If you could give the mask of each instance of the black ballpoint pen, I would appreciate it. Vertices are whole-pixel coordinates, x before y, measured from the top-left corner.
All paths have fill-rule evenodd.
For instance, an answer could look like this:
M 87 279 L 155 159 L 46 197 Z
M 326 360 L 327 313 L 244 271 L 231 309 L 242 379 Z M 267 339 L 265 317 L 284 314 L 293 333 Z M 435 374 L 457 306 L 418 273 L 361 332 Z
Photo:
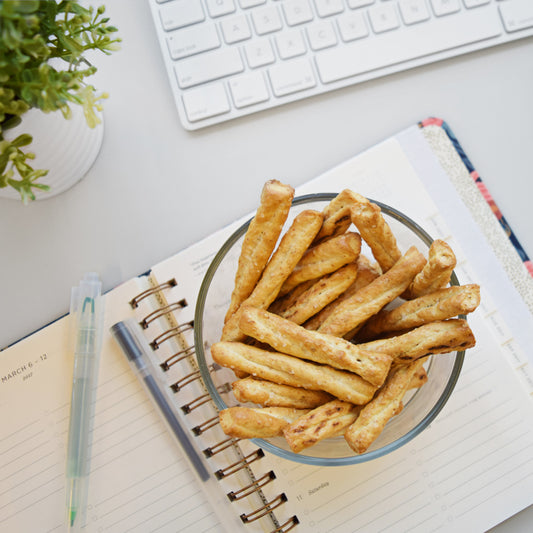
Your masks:
M 182 449 L 189 459 L 200 478 L 204 482 L 208 480 L 210 475 L 200 456 L 191 443 L 180 423 L 172 405 L 166 397 L 159 384 L 154 374 L 154 368 L 145 352 L 142 340 L 136 335 L 135 328 L 136 324 L 125 321 L 117 323 L 111 327 L 112 335 L 121 347 L 136 374 L 153 401 L 168 427 L 174 435 Z

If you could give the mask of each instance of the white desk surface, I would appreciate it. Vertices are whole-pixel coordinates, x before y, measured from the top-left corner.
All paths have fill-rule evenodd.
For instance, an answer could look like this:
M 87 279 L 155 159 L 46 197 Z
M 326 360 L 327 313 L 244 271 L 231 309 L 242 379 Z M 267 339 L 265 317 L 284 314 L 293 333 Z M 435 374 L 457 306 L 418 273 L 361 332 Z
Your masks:
M 185 131 L 179 123 L 156 38 L 148 3 L 144 0 L 106 0 L 107 12 L 123 38 L 122 49 L 111 57 L 99 56 L 94 84 L 111 95 L 105 103 L 105 135 L 99 157 L 84 179 L 64 194 L 23 207 L 18 201 L 0 199 L 0 348 L 68 312 L 70 290 L 89 269 L 101 273 L 106 291 L 254 209 L 263 182 L 274 177 L 296 186 L 378 142 L 430 115 L 446 119 L 531 258 L 533 255 L 533 234 L 530 230 L 533 189 L 533 99 L 533 38 L 497 47 L 390 76 L 192 133 Z M 530 532 L 533 528 L 533 506 L 494 529 L 498 533 Z

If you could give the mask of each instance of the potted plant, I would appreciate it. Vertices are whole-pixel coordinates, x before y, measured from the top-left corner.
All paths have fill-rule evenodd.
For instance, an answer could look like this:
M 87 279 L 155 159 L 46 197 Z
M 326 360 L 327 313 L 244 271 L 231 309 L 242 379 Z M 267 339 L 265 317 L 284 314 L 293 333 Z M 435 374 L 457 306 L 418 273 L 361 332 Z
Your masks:
M 94 128 L 100 121 L 98 113 L 101 109 L 101 100 L 108 95 L 97 93 L 95 87 L 87 83 L 87 79 L 96 72 L 96 67 L 90 64 L 86 56 L 94 50 L 108 54 L 118 49 L 120 40 L 115 35 L 117 30 L 104 15 L 105 7 L 84 7 L 75 0 L 2 0 L 0 4 L 0 194 L 3 188 L 16 189 L 24 203 L 35 199 L 34 189 L 49 190 L 49 186 L 41 182 L 41 178 L 47 175 L 49 169 L 34 169 L 31 164 L 34 154 L 26 150 L 32 144 L 32 134 L 23 132 L 10 139 L 6 138 L 6 132 L 16 126 L 24 128 L 24 115 L 31 109 L 37 109 L 45 113 L 60 112 L 66 120 L 72 116 L 71 104 L 82 106 L 87 125 Z

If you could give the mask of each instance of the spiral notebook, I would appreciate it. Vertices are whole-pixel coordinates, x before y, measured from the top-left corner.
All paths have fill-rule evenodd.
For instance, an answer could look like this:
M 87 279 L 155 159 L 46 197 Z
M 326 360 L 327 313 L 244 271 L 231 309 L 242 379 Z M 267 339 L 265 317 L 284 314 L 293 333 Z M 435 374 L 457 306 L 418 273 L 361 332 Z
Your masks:
M 132 316 L 143 326 L 153 357 L 168 385 L 168 394 L 180 409 L 183 424 L 213 477 L 205 487 L 196 480 L 191 466 L 177 448 L 110 334 L 104 340 L 95 412 L 87 528 L 91 532 L 242 531 L 246 532 L 445 531 L 484 531 L 533 503 L 533 360 L 527 350 L 533 343 L 533 283 L 531 264 L 445 122 L 431 118 L 404 131 L 298 188 L 296 193 L 337 192 L 347 187 L 407 212 L 433 236 L 449 241 L 459 258 L 456 273 L 461 283 L 477 282 L 482 286 L 482 305 L 468 320 L 477 337 L 477 346 L 470 350 L 452 398 L 427 430 L 400 449 L 374 461 L 347 467 L 323 468 L 290 462 L 264 451 L 254 441 L 229 439 L 219 428 L 216 408 L 202 382 L 194 356 L 193 321 L 197 292 L 210 261 L 227 238 L 248 216 L 154 266 L 150 272 L 126 282 L 106 294 L 106 328 Z M 65 502 L 64 469 L 73 358 L 68 350 L 67 316 L 0 352 L 0 531 L 62 531 Z

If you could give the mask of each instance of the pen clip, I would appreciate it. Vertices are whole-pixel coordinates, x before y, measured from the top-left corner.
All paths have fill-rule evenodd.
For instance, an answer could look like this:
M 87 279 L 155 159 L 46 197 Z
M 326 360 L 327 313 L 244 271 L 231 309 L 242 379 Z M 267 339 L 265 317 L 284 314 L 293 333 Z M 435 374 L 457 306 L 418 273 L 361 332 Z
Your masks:
M 85 274 L 80 282 L 79 286 L 73 287 L 71 291 L 70 310 L 70 334 L 69 342 L 73 349 L 76 345 L 77 337 L 81 323 L 81 319 L 85 311 L 87 311 L 86 305 L 92 305 L 88 311 L 94 315 L 94 326 L 96 330 L 96 339 L 95 346 L 98 352 L 101 347 L 103 335 L 104 313 L 102 294 L 102 283 L 99 279 L 96 273 L 90 272 Z

